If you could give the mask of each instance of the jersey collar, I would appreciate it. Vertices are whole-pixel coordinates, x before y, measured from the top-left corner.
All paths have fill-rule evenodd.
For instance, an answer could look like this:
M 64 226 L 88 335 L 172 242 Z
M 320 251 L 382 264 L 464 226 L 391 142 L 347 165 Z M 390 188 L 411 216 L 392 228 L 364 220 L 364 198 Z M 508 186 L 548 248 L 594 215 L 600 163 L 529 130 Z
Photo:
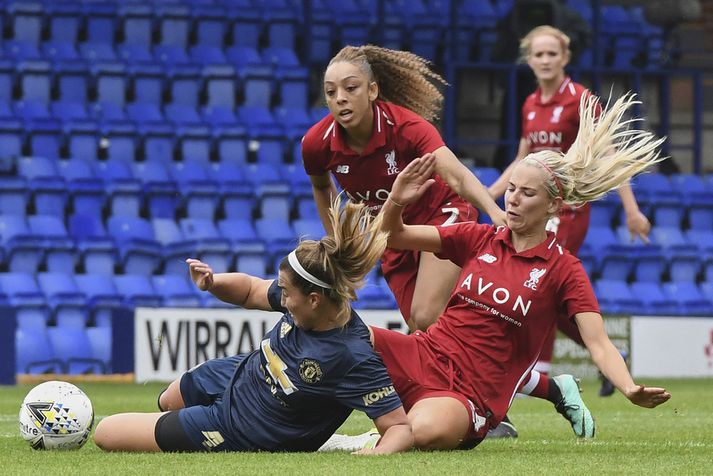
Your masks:
M 526 258 L 537 257 L 541 258 L 545 260 L 549 260 L 553 253 L 558 251 L 561 248 L 556 239 L 556 235 L 552 231 L 547 231 L 547 239 L 538 245 L 530 249 L 517 253 L 511 240 L 511 230 L 503 226 L 494 236 L 493 241 L 500 241 L 506 247 L 510 249 L 512 255 L 518 256 Z
M 386 144 L 387 140 L 387 126 L 393 126 L 393 120 L 385 113 L 382 101 L 374 101 L 372 106 L 374 114 L 374 121 L 373 128 L 370 140 L 367 146 L 363 152 L 359 154 L 348 147 L 345 140 L 345 133 L 343 129 L 335 120 L 330 128 L 328 132 L 331 136 L 330 145 L 330 150 L 336 152 L 347 155 L 360 155 L 365 156 L 370 154 Z
M 557 91 L 553 96 L 546 104 L 551 104 L 559 102 L 559 98 L 563 93 L 567 87 L 572 81 L 569 76 L 565 75 L 565 76 Z M 535 98 L 538 105 L 543 105 L 541 98 L 541 92 L 542 92 L 540 87 L 538 87 L 535 93 Z

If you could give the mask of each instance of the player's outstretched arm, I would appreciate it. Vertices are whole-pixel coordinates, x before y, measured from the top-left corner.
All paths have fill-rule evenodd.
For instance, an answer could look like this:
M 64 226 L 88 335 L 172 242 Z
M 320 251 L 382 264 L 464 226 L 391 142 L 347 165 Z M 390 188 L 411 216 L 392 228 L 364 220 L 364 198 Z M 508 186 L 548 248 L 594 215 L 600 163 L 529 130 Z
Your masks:
M 636 405 L 648 408 L 653 408 L 669 400 L 671 396 L 664 388 L 648 387 L 634 383 L 626 365 L 618 350 L 611 342 L 606 332 L 601 315 L 593 311 L 575 314 L 575 319 L 585 344 L 591 355 L 593 361 L 602 372 L 615 386 L 625 396 Z
M 254 277 L 243 273 L 224 273 L 214 274 L 211 267 L 198 259 L 189 258 L 185 261 L 189 265 L 190 275 L 192 280 L 200 290 L 209 292 L 222 301 L 249 309 L 272 310 L 268 297 L 268 290 L 273 281 Z
M 382 436 L 375 448 L 364 448 L 352 454 L 369 455 L 389 454 L 408 450 L 412 448 L 414 443 L 414 439 L 411 426 L 403 407 L 400 407 L 374 420 L 375 425 Z

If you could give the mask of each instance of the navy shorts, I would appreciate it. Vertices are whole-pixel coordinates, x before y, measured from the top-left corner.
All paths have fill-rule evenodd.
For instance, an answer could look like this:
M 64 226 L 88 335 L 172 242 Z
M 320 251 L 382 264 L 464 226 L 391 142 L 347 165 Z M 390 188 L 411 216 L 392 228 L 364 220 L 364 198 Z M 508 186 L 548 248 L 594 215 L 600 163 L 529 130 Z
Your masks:
M 185 407 L 177 412 L 179 420 L 188 438 L 195 447 L 195 451 L 243 451 L 247 449 L 237 444 L 232 436 L 232 430 L 225 425 L 225 413 L 224 405 L 230 405 L 230 401 L 224 401 L 223 396 L 231 382 L 237 367 L 245 357 L 241 355 L 226 358 L 210 360 L 188 371 L 181 377 L 180 388 Z

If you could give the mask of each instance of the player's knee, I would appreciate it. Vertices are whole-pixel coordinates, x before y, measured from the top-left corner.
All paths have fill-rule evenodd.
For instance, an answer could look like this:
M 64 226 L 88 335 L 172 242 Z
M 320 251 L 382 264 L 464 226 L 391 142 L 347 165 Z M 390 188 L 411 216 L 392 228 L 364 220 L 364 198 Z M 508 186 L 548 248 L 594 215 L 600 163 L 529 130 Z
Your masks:
M 453 449 L 457 448 L 460 442 L 457 437 L 447 425 L 437 424 L 433 424 L 425 422 L 412 422 L 412 427 L 414 438 L 414 446 L 419 449 L 434 450 Z

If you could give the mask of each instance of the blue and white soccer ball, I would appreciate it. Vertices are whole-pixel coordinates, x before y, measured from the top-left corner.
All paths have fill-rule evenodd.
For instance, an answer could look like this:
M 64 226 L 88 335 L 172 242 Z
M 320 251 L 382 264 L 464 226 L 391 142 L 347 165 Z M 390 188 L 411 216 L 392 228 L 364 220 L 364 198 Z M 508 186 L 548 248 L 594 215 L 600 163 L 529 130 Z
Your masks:
M 19 415 L 20 433 L 33 449 L 49 449 L 64 450 L 77 449 L 85 444 L 89 436 L 93 425 L 94 415 L 91 401 L 85 393 L 73 384 L 60 381 L 49 381 L 34 387 L 26 396 L 21 406 Z

